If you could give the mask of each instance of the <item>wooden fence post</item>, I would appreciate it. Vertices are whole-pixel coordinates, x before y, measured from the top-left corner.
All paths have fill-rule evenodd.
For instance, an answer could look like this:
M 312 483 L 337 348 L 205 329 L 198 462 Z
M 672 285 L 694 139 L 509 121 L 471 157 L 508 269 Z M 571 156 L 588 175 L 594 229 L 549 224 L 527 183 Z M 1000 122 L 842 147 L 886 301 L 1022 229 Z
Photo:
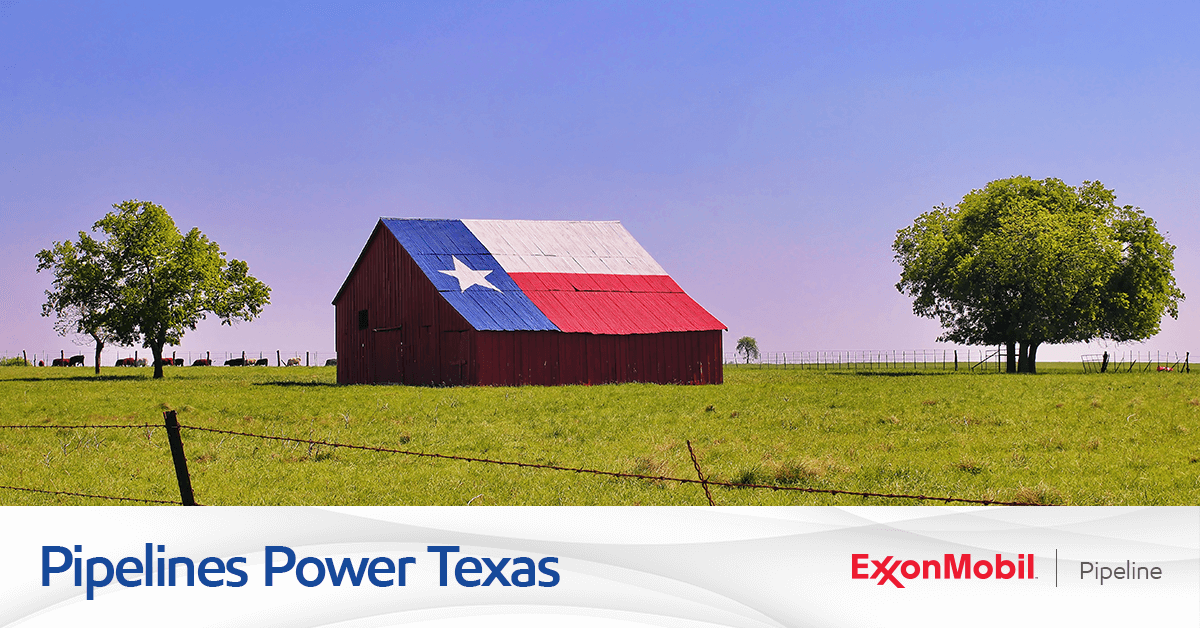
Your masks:
M 183 506 L 196 506 L 188 472 L 186 459 L 180 434 L 180 427 L 174 410 L 164 412 L 165 424 L 182 501 Z

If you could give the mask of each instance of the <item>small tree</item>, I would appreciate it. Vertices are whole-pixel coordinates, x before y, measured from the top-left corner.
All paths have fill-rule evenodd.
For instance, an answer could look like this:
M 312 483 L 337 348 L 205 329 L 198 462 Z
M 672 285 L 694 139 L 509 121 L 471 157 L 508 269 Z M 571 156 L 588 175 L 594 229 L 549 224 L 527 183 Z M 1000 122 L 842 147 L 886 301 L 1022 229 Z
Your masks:
M 54 315 L 58 318 L 54 327 L 61 336 L 74 335 L 89 339 L 95 344 L 95 374 L 100 374 L 101 353 L 106 343 L 112 340 L 114 334 L 108 326 L 108 319 L 111 313 L 115 286 L 100 244 L 81 231 L 79 243 L 55 242 L 51 249 L 42 250 L 37 255 L 38 271 L 53 270 L 55 276 L 52 288 L 46 292 L 47 300 L 43 307 L 42 316 Z
M 39 269 L 53 269 L 56 289 L 48 292 L 43 314 L 57 313 L 80 331 L 98 330 L 97 343 L 100 347 L 102 337 L 123 345 L 140 345 L 151 350 L 154 363 L 154 378 L 161 378 L 163 346 L 180 342 L 185 332 L 192 329 L 210 313 L 219 317 L 224 324 L 255 319 L 269 302 L 270 288 L 249 274 L 246 262 L 225 259 L 225 253 L 196 228 L 182 235 L 163 207 L 135 199 L 118 204 L 91 229 L 107 236 L 102 242 L 80 232 L 80 245 L 65 242 L 38 253 Z M 72 249 L 86 254 L 71 254 Z
M 753 337 L 746 336 L 739 339 L 736 348 L 736 353 L 743 355 L 747 365 L 751 358 L 758 359 L 760 354 L 756 341 Z

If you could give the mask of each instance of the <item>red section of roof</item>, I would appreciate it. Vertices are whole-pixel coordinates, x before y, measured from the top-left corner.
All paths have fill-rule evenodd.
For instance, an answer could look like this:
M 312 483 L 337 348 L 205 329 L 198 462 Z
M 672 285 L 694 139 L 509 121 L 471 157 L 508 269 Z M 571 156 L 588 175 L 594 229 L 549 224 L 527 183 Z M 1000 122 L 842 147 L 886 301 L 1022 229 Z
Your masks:
M 673 279 L 666 275 L 591 274 L 577 273 L 527 273 L 515 272 L 509 274 L 523 291 L 548 290 L 565 291 L 614 292 L 660 292 L 683 293 L 683 291 Z
M 510 273 L 511 277 L 536 306 L 562 331 L 598 334 L 642 334 L 668 332 L 724 330 L 724 325 L 681 290 L 668 275 L 604 275 L 541 273 Z

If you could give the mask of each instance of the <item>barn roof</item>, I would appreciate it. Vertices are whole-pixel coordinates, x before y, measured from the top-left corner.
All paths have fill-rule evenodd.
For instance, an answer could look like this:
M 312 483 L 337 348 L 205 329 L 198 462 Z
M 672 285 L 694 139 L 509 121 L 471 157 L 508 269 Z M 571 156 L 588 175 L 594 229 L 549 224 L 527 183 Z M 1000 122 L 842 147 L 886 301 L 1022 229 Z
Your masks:
M 592 221 L 464 220 L 381 218 L 381 224 L 393 234 L 445 299 L 477 330 L 555 330 L 599 334 L 639 334 L 692 331 L 723 330 L 725 326 L 688 296 L 618 221 Z

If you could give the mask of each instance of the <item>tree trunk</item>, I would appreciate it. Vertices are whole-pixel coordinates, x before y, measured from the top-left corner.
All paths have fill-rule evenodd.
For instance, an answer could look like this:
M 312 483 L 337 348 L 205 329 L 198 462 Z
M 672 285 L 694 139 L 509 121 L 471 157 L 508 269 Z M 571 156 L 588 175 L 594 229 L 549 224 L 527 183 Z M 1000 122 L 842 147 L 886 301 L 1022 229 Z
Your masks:
M 1027 373 L 1036 374 L 1036 356 L 1037 348 L 1041 344 L 1037 342 L 1033 342 L 1029 344 L 1028 357 L 1028 368 Z
M 1025 341 L 1020 344 L 1018 359 L 1018 364 L 1017 373 L 1024 373 L 1028 372 L 1029 362 L 1029 342 Z
M 1014 373 L 1018 372 L 1018 368 L 1017 357 L 1015 349 L 1016 343 L 1012 341 L 1010 341 L 1005 344 L 1007 354 L 1006 365 L 1006 373 Z
M 97 337 L 93 336 L 96 345 L 95 354 L 95 374 L 98 375 L 100 374 L 101 353 L 104 346 L 104 342 Z
M 156 338 L 151 344 L 152 357 L 154 361 L 154 379 L 159 379 L 163 378 L 163 363 L 162 358 L 163 348 L 165 344 L 165 338 Z

